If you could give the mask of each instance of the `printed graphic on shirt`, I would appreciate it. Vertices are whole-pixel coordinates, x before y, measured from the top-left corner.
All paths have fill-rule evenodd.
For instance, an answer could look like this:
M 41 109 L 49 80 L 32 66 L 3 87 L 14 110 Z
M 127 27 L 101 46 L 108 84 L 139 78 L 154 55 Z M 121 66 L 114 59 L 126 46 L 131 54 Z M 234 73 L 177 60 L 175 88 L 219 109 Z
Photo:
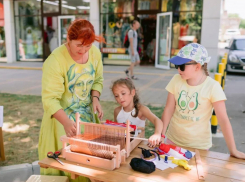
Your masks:
M 188 106 L 189 112 L 192 111 L 193 111 L 194 114 L 194 110 L 196 110 L 197 109 L 199 104 L 198 101 L 198 94 L 196 91 L 191 97 L 189 101 L 188 102 Z
M 75 121 L 75 113 L 78 112 L 80 113 L 80 117 L 81 121 L 88 122 L 94 122 L 94 120 L 91 105 L 91 99 L 90 94 L 93 83 L 94 83 L 95 71 L 92 64 L 90 62 L 89 66 L 85 67 L 81 65 L 75 64 L 73 64 L 70 68 L 67 73 L 68 79 L 68 84 L 69 92 L 70 92 L 72 96 L 68 100 L 70 105 L 65 110 L 66 113 L 70 119 Z
M 180 108 L 181 109 L 178 111 L 182 111 L 184 113 L 187 107 L 188 110 L 188 114 L 189 112 L 190 114 L 191 110 L 194 115 L 196 113 L 194 112 L 198 107 L 199 104 L 198 99 L 198 93 L 196 92 L 190 97 L 189 97 L 187 92 L 184 90 L 182 90 L 179 95 L 178 101 L 178 105 Z
M 184 120 L 191 121 L 196 122 L 194 121 L 199 121 L 201 118 L 199 116 L 195 117 L 194 116 L 184 115 L 179 112 L 176 113 L 178 117 Z
M 187 105 L 187 95 L 186 91 L 182 90 L 178 99 L 178 104 L 181 110 L 184 111 L 186 109 Z

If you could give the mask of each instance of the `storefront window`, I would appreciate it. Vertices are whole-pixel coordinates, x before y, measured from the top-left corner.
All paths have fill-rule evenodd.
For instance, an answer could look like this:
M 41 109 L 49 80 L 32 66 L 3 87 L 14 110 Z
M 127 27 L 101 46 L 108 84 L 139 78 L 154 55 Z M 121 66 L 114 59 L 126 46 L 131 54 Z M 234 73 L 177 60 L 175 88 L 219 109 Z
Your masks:
M 202 12 L 203 0 L 100 0 L 100 7 L 101 17 L 100 29 L 107 43 L 102 45 L 103 60 L 120 57 L 121 58 L 126 59 L 127 50 L 123 45 L 125 36 L 133 20 L 138 20 L 142 26 L 138 31 L 138 51 L 140 55 L 141 64 L 154 64 L 156 52 L 156 14 L 164 12 L 172 12 L 172 27 L 169 28 L 169 36 L 172 28 L 171 39 L 171 48 L 168 44 L 168 50 L 171 50 L 171 56 L 176 55 L 180 48 L 191 42 L 195 42 L 200 43 L 201 37 Z M 134 4 L 136 4 L 137 11 L 134 13 Z M 117 64 L 114 60 L 114 62 L 111 61 L 107 64 Z
M 173 0 L 162 0 L 161 11 L 163 12 L 172 11 L 173 4 Z
M 72 16 L 75 18 L 80 18 L 89 20 L 90 7 L 90 3 L 93 0 L 14 0 L 14 6 L 16 42 L 17 60 L 26 61 L 43 61 L 50 55 L 53 50 L 59 46 L 58 36 L 58 32 L 61 30 L 66 31 L 69 26 L 71 22 L 65 21 L 61 25 L 61 27 L 58 27 L 58 21 L 59 17 L 63 16 Z M 0 12 L 0 58 L 3 53 L 5 49 L 2 42 L 2 37 L 4 37 L 4 32 L 1 26 L 1 10 Z M 43 12 L 41 10 L 41 4 L 42 2 Z M 65 38 L 62 41 L 63 44 L 66 40 Z M 4 0 L 0 0 L 0 4 L 1 2 Z
M 89 14 L 90 10 L 90 1 L 88 0 L 68 0 L 70 1 L 66 0 L 68 1 L 62 1 L 62 14 Z
M 132 13 L 134 12 L 134 8 L 135 0 L 101 0 L 101 13 Z
M 0 25 L 0 58 L 5 57 L 6 57 L 6 49 L 5 40 L 5 36 L 4 27 Z
M 174 0 L 173 7 L 173 11 L 197 11 L 202 10 L 202 8 L 203 0 L 184 0 L 178 1 L 180 0 Z
M 17 59 L 20 60 L 41 60 L 43 52 L 42 47 L 43 46 L 42 42 L 43 40 L 41 28 L 41 18 L 42 17 L 38 16 L 30 17 L 15 17 L 16 37 L 16 42 L 18 42 L 17 47 Z
M 131 23 L 136 18 L 133 16 L 135 0 L 101 0 L 101 17 L 100 15 L 101 20 L 100 31 L 105 39 L 106 43 L 101 45 L 101 51 L 103 54 L 103 58 L 104 64 L 121 64 L 125 65 L 130 63 L 130 59 L 128 53 L 127 55 L 127 50 L 124 46 L 124 41 L 126 34 L 131 27 Z
M 59 11 L 59 1 L 55 0 L 43 0 L 43 13 L 58 13 Z M 37 0 L 40 1 L 42 0 Z
M 6 49 L 5 38 L 4 23 L 4 13 L 3 4 L 3 0 L 0 0 L 0 61 L 7 61 L 4 59 L 6 56 Z
M 183 13 L 185 12 L 182 12 L 178 13 L 174 13 L 173 24 L 172 46 L 172 55 L 176 55 L 176 52 L 184 46 L 189 43 L 194 42 L 200 43 L 201 37 L 202 16 L 202 13 L 200 12 L 189 12 Z
M 158 10 L 159 8 L 159 0 L 138 0 L 138 10 Z
M 16 17 L 18 15 L 26 15 L 24 16 L 33 15 L 40 15 L 41 13 L 41 7 L 40 2 L 36 1 L 28 0 L 30 1 L 26 0 L 28 1 L 25 0 L 21 0 L 23 1 L 15 1 L 15 13 Z
M 101 27 L 101 31 L 107 43 L 105 46 L 107 47 L 114 48 L 123 48 L 124 36 L 125 38 L 126 33 L 130 28 L 130 22 L 135 18 L 130 14 L 104 14 L 101 17 L 101 21 L 102 23 Z
M 75 18 L 78 19 L 84 19 L 89 21 L 89 15 L 76 15 Z

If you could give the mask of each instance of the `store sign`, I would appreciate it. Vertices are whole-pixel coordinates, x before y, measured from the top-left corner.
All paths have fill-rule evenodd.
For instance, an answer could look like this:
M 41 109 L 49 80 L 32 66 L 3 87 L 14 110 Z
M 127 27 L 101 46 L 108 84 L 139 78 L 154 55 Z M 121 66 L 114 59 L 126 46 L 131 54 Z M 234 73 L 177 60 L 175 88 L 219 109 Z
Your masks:
M 108 57 L 110 59 L 116 59 L 125 60 L 129 60 L 130 58 L 131 57 L 127 54 L 109 54 Z
M 101 48 L 101 52 L 104 53 L 119 53 L 123 54 L 127 51 L 126 50 L 125 48 Z

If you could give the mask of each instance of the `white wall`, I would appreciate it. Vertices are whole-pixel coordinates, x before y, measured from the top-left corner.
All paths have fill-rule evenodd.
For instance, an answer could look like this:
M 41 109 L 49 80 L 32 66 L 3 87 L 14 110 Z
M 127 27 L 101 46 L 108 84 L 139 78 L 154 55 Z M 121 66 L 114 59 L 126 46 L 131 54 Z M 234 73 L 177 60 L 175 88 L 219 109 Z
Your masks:
M 208 69 L 212 69 L 216 70 L 218 59 L 218 42 L 219 32 L 220 20 L 220 16 L 221 0 L 203 0 L 203 5 L 202 22 L 201 39 L 201 43 L 207 50 L 210 57 L 211 55 L 211 60 L 208 64 Z
M 7 59 L 7 63 L 11 63 L 16 62 L 16 48 L 15 37 L 14 20 L 14 13 L 13 4 L 13 0 L 5 0 L 3 1 L 4 9 L 4 16 L 5 26 L 4 24 L 5 34 L 6 49 Z
M 92 24 L 94 26 L 95 34 L 98 35 L 99 35 L 100 31 L 100 22 L 99 18 L 100 20 L 99 5 L 99 0 L 93 0 L 91 1 L 90 2 L 90 16 L 89 20 Z M 99 47 L 99 43 L 97 42 L 93 43 L 98 47 Z

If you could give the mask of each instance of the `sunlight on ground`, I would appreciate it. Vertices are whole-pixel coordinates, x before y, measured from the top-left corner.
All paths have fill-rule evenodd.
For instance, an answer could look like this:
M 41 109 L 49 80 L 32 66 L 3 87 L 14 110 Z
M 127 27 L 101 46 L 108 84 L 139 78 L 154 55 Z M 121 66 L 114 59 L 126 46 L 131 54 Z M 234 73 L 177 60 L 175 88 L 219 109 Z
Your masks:
M 21 120 L 22 119 L 17 119 L 13 122 L 15 123 L 19 123 Z
M 33 146 L 29 149 L 32 150 L 33 150 L 38 148 L 38 144 Z
M 39 125 L 35 122 L 37 121 L 31 120 L 29 122 L 31 127 L 36 126 L 37 126 Z
M 22 139 L 19 141 L 24 142 L 28 142 L 32 139 L 29 137 Z
M 8 122 L 6 123 L 4 123 L 3 126 L 3 131 L 7 132 L 14 133 L 22 132 L 28 130 L 30 126 L 26 124 L 22 124 L 13 126 L 13 124 Z

